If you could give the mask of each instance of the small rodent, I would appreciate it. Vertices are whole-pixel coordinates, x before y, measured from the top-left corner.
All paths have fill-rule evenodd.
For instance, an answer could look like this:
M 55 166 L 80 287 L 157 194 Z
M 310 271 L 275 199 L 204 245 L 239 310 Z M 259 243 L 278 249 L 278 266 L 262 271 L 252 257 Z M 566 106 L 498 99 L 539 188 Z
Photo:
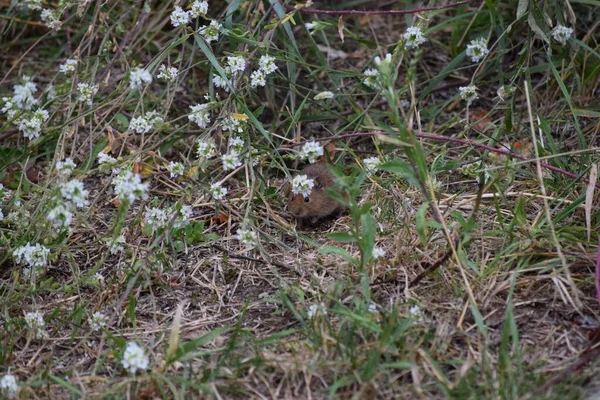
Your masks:
M 298 221 L 302 225 L 307 222 L 314 224 L 321 219 L 338 213 L 344 210 L 345 206 L 332 198 L 326 193 L 327 189 L 335 184 L 335 178 L 329 170 L 326 162 L 322 161 L 304 167 L 301 173 L 309 178 L 314 180 L 314 186 L 309 196 L 305 198 L 302 194 L 295 195 L 291 192 L 287 206 L 288 210 Z

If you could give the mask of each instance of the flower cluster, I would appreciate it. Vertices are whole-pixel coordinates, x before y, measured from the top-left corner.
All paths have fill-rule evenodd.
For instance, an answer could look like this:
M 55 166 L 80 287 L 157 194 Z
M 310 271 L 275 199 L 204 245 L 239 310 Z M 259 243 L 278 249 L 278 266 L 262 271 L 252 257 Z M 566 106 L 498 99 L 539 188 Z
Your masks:
M 220 31 L 222 30 L 222 26 L 217 20 L 212 20 L 209 25 L 203 27 L 198 30 L 198 34 L 202 36 L 207 43 L 211 43 L 212 41 L 216 41 L 219 39 Z
M 99 87 L 96 85 L 85 83 L 78 83 L 77 88 L 79 94 L 78 101 L 85 102 L 90 106 L 92 105 L 94 96 L 98 91 Z
M 223 199 L 226 195 L 228 191 L 226 187 L 223 187 L 221 183 L 219 182 L 218 182 L 211 185 L 210 190 L 212 196 L 215 200 L 219 200 Z
M 105 327 L 108 319 L 104 314 L 98 311 L 97 311 L 92 314 L 92 316 L 88 318 L 88 323 L 93 331 L 98 331 Z
M 107 241 L 106 246 L 108 247 L 110 254 L 115 254 L 123 252 L 125 249 L 126 241 L 125 237 L 122 234 L 117 237 L 113 239 L 112 238 Z
M 170 173 L 170 178 L 175 178 L 184 174 L 185 170 L 185 166 L 180 162 L 175 162 L 171 161 L 167 167 Z
M 417 48 L 426 41 L 426 40 L 420 27 L 413 26 L 408 28 L 407 28 L 406 32 L 402 35 L 405 41 L 405 46 L 408 48 Z
M 380 82 L 379 84 L 380 78 L 379 80 L 380 75 L 378 70 L 370 68 L 371 69 L 366 69 L 363 73 L 365 76 L 362 83 L 369 87 L 375 89 L 380 89 Z
M 135 374 L 137 370 L 144 370 L 148 368 L 149 364 L 149 357 L 145 353 L 144 349 L 134 342 L 128 342 L 123 355 L 122 363 L 123 367 L 127 370 L 132 374 Z
M 59 11 L 53 11 L 49 9 L 44 9 L 41 13 L 40 17 L 43 23 L 49 28 L 55 31 L 59 31 L 62 26 L 62 21 L 60 21 L 60 15 Z
M 298 175 L 292 179 L 292 186 L 291 190 L 294 195 L 302 194 L 305 198 L 309 196 L 315 184 L 313 179 L 309 179 L 307 175 Z
M 141 178 L 139 174 L 133 174 L 133 172 L 126 170 L 121 173 L 113 179 L 114 190 L 119 200 L 133 203 L 137 198 L 147 199 L 148 183 L 142 183 Z
M 311 163 L 315 163 L 318 157 L 323 156 L 324 152 L 323 146 L 318 143 L 314 141 L 310 141 L 305 144 L 302 148 L 299 155 L 301 159 L 307 159 Z
M 130 121 L 129 129 L 139 134 L 143 134 L 147 133 L 158 125 L 159 125 L 165 122 L 158 112 L 154 111 L 150 111 L 141 116 L 134 118 Z
M 266 85 L 266 76 L 276 71 L 277 67 L 275 63 L 275 58 L 271 56 L 267 55 L 262 55 L 259 60 L 259 69 L 252 72 L 251 75 L 251 87 L 264 86 Z
M 221 124 L 223 131 L 235 133 L 244 133 L 245 123 L 244 119 L 237 118 L 233 115 L 226 117 L 222 120 Z
M 573 28 L 566 27 L 559 24 L 551 31 L 552 38 L 559 43 L 564 46 L 568 40 L 569 39 L 570 39 L 574 31 Z
M 381 164 L 381 160 L 377 157 L 371 157 L 363 160 L 364 166 L 365 164 L 365 170 L 368 177 L 372 176 L 377 170 Z
M 204 140 L 199 138 L 197 142 L 197 157 L 202 160 L 204 159 L 208 159 L 212 158 L 215 154 L 216 150 L 215 146 L 213 142 L 204 141 Z
M 37 90 L 37 85 L 33 82 L 29 76 L 23 76 L 21 84 L 17 84 L 13 86 L 14 93 L 12 98 L 6 97 L 2 98 L 3 107 L 0 110 L 1 113 L 7 114 L 8 118 L 12 119 L 12 124 L 18 127 L 18 130 L 22 132 L 25 138 L 32 140 L 40 136 L 41 132 L 42 126 L 49 118 L 49 113 L 42 108 L 32 111 L 39 101 L 35 96 Z
M 145 69 L 136 67 L 130 70 L 130 76 L 129 80 L 130 84 L 130 89 L 132 90 L 140 88 L 144 83 L 149 85 L 152 81 L 152 75 Z
M 474 63 L 478 63 L 482 59 L 486 57 L 489 53 L 487 46 L 487 41 L 483 36 L 470 42 L 467 46 L 466 51 L 466 55 L 471 58 Z
M 45 330 L 45 323 L 42 313 L 35 311 L 37 312 L 29 312 L 25 314 L 25 322 L 27 326 L 34 334 L 36 339 L 43 339 L 49 336 Z
M 168 67 L 163 64 L 162 63 L 159 67 L 159 73 L 157 76 L 158 79 L 162 79 L 168 82 L 174 82 L 176 79 L 179 72 L 178 68 L 172 67 Z
M 384 250 L 377 246 L 374 246 L 372 252 L 372 258 L 376 260 L 385 256 L 386 252 Z
M 33 246 L 28 242 L 25 246 L 17 247 L 13 252 L 13 256 L 18 264 L 25 263 L 27 266 L 32 268 L 37 267 L 43 267 L 47 265 L 47 260 L 50 250 L 46 247 L 37 243 Z
M 188 116 L 189 120 L 195 123 L 201 128 L 206 128 L 211 121 L 207 104 L 195 104 L 197 105 L 190 106 L 191 112 Z
M 238 228 L 236 237 L 242 244 L 248 248 L 252 248 L 256 246 L 257 242 L 257 236 L 256 232 L 255 232 L 250 229 L 239 229 Z
M 9 373 L 5 374 L 0 380 L 0 393 L 8 398 L 14 398 L 18 396 L 19 388 L 15 376 Z
M 463 87 L 459 87 L 459 92 L 462 99 L 467 101 L 468 104 L 470 104 L 477 99 L 478 99 L 477 88 L 475 85 L 468 85 L 470 86 Z
M 327 315 L 327 309 L 324 303 L 322 302 L 318 304 L 314 304 L 310 305 L 307 311 L 307 318 L 312 319 L 319 315 L 323 315 L 323 316 Z
M 65 161 L 60 161 L 60 160 L 56 162 L 55 167 L 58 173 L 61 178 L 65 178 L 71 176 L 76 166 L 75 162 L 69 157 L 64 160 Z
M 64 74 L 67 75 L 71 73 L 75 72 L 78 63 L 78 59 L 67 59 L 63 65 L 62 63 L 59 67 L 59 72 Z

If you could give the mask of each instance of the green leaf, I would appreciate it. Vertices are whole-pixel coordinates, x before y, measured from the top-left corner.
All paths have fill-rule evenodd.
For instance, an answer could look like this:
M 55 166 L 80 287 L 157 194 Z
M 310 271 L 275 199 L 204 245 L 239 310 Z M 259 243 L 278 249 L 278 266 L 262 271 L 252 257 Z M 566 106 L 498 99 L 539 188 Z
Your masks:
M 356 241 L 356 237 L 346 232 L 336 232 L 332 233 L 326 235 L 332 240 L 344 243 L 351 243 Z
M 345 250 L 341 248 L 333 246 L 324 246 L 319 249 L 321 253 L 326 254 L 335 254 L 340 256 L 355 265 L 359 265 L 357 259 L 352 256 L 352 254 Z
M 529 0 L 519 0 L 518 6 L 517 8 L 516 19 L 518 20 L 522 18 L 524 16 L 528 9 L 529 5 Z
M 405 179 L 411 184 L 419 186 L 419 183 L 415 175 L 414 170 L 411 165 L 401 160 L 394 160 L 381 164 L 379 168 L 382 170 L 390 172 L 400 176 Z
M 528 23 L 530 27 L 539 37 L 545 41 L 545 42 L 550 43 L 550 41 L 546 34 L 544 33 L 537 23 L 537 22 L 534 15 L 535 14 L 530 12 L 528 15 Z
M 361 244 L 362 249 L 363 253 L 363 262 L 368 263 L 372 256 L 373 248 L 375 243 L 376 231 L 377 226 L 375 221 L 370 212 L 361 216 L 362 233 Z

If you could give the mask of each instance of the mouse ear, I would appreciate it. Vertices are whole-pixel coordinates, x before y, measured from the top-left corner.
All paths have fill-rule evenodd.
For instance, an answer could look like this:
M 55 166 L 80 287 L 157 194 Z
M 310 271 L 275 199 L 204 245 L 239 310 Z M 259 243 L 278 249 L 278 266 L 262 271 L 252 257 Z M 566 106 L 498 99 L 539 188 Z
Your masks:
M 323 187 L 323 183 L 321 182 L 321 178 L 318 176 L 317 176 L 313 178 L 314 182 L 314 188 L 317 189 L 322 189 Z

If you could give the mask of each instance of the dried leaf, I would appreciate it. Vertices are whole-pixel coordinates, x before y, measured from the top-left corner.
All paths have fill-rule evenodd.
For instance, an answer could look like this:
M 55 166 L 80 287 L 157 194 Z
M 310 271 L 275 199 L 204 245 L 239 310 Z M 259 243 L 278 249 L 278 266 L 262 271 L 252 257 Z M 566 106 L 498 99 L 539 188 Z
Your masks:
M 597 176 L 598 168 L 597 164 L 592 164 L 590 171 L 589 182 L 586 189 L 585 210 L 585 214 L 587 234 L 587 240 L 589 241 L 591 237 L 591 213 L 594 197 L 595 185 L 597 180 Z
M 479 131 L 484 131 L 489 127 L 493 126 L 491 117 L 489 116 L 489 112 L 485 110 L 482 109 L 478 110 L 472 110 L 472 120 L 474 123 L 474 128 Z
M 342 16 L 340 16 L 338 20 L 338 34 L 343 44 L 344 41 L 344 24 Z

